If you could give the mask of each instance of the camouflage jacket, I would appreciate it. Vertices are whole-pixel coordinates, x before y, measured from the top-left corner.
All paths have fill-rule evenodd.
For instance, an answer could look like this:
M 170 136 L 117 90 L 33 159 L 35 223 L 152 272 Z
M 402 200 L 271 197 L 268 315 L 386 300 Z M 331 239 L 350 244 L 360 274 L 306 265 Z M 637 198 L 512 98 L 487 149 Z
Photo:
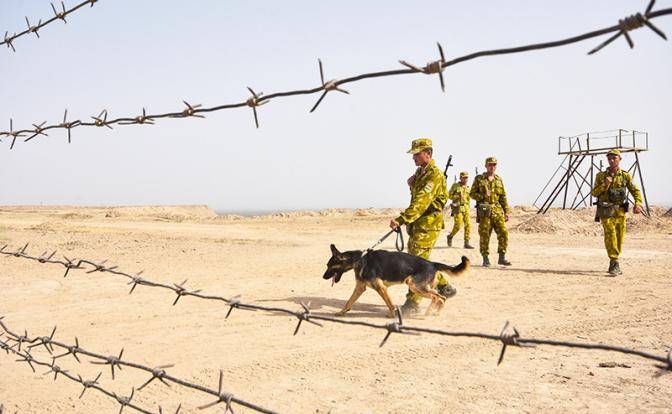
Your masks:
M 468 213 L 470 208 L 469 204 L 470 200 L 470 187 L 467 185 L 462 186 L 459 182 L 455 182 L 451 187 L 449 191 L 449 197 L 455 205 L 459 205 L 461 213 Z
M 499 213 L 510 214 L 510 208 L 508 204 L 506 193 L 502 179 L 497 174 L 492 181 L 488 180 L 487 173 L 483 173 L 476 176 L 472 185 L 470 194 L 473 199 L 480 203 L 487 203 L 491 204 L 493 213 Z
M 448 199 L 445 176 L 435 165 L 434 160 L 430 160 L 427 166 L 419 168 L 416 171 L 414 180 L 411 186 L 411 201 L 409 207 L 405 209 L 395 221 L 400 224 L 412 224 L 413 229 L 410 233 L 415 230 L 438 231 L 444 228 L 443 217 L 443 210 Z
M 619 169 L 613 177 L 611 185 L 606 184 L 606 179 L 610 174 L 608 170 L 606 171 L 600 172 L 596 175 L 594 188 L 591 193 L 594 197 L 597 197 L 599 201 L 605 202 L 609 202 L 609 190 L 626 188 L 633 196 L 636 205 L 641 205 L 643 201 L 641 193 L 637 186 L 632 181 L 632 176 L 627 172 L 619 168 Z

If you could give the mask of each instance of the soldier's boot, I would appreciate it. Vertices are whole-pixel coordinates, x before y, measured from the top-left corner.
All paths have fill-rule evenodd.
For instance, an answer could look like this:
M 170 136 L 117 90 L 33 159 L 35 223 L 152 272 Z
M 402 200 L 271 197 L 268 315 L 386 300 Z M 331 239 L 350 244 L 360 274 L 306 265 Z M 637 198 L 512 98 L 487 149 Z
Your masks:
M 471 245 L 470 245 L 469 241 L 465 241 L 464 244 L 464 248 L 467 249 L 473 249 L 475 248 Z
M 611 260 L 610 263 L 610 267 L 608 273 L 612 276 L 621 275 L 622 273 L 618 260 Z
M 447 237 L 447 243 L 448 247 L 452 247 L 452 244 L 453 236 L 449 235 Z
M 449 284 L 444 284 L 446 285 L 441 285 L 437 286 L 437 293 L 447 299 L 452 297 L 456 295 L 457 291 L 456 289 Z
M 483 262 L 482 266 L 485 267 L 490 267 L 490 263 L 489 258 L 487 255 L 484 255 L 483 258 Z
M 420 310 L 419 304 L 412 300 L 407 298 L 405 303 L 403 304 L 401 308 L 401 312 L 403 316 L 408 316 L 417 314 L 421 311 Z
M 498 263 L 499 265 L 510 266 L 512 263 L 505 258 L 505 253 L 500 253 L 499 256 Z

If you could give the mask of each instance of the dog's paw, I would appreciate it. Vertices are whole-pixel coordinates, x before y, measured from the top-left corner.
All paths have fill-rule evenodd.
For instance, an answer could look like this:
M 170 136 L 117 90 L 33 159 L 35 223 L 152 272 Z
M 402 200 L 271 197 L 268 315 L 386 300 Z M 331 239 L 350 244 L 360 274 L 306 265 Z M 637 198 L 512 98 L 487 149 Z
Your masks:
M 345 316 L 346 312 L 347 311 L 340 311 L 338 312 L 337 312 L 333 315 L 340 317 Z

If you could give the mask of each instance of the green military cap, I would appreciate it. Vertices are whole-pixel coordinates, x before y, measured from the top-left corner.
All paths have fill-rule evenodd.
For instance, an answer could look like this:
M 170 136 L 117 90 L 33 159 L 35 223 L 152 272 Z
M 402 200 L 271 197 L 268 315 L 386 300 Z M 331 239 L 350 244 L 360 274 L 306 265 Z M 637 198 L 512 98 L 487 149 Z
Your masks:
M 611 149 L 607 154 L 607 156 L 612 155 L 619 156 L 620 158 L 621 154 L 620 150 L 615 149 Z
M 469 176 L 468 172 L 463 172 L 465 171 L 461 172 L 460 173 L 460 178 L 468 178 Z
M 498 163 L 497 159 L 493 156 L 489 157 L 487 157 L 485 161 L 485 165 L 487 166 L 489 164 L 496 164 Z
M 428 138 L 420 138 L 412 141 L 412 145 L 411 149 L 406 152 L 408 153 L 415 154 L 420 152 L 426 149 L 431 149 L 432 147 L 432 140 Z

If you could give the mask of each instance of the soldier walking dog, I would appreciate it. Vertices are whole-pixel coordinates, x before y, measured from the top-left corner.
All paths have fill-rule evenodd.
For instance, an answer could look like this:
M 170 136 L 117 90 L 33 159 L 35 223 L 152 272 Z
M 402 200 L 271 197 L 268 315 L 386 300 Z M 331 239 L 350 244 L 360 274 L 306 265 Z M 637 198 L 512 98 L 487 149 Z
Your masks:
M 414 164 L 418 167 L 413 175 L 407 180 L 411 193 L 411 203 L 397 218 L 390 220 L 390 227 L 395 229 L 402 225 L 406 224 L 410 239 L 408 245 L 408 253 L 428 259 L 441 231 L 444 227 L 443 210 L 448 199 L 445 177 L 432 159 L 433 151 L 431 139 L 421 138 L 412 141 L 411 149 L 406 152 L 413 155 Z M 406 301 L 402 307 L 402 312 L 408 314 L 417 313 L 422 296 L 410 289 Z M 443 275 L 439 273 L 437 287 L 437 291 L 443 297 L 448 298 L 456 295 L 456 290 L 450 285 Z

